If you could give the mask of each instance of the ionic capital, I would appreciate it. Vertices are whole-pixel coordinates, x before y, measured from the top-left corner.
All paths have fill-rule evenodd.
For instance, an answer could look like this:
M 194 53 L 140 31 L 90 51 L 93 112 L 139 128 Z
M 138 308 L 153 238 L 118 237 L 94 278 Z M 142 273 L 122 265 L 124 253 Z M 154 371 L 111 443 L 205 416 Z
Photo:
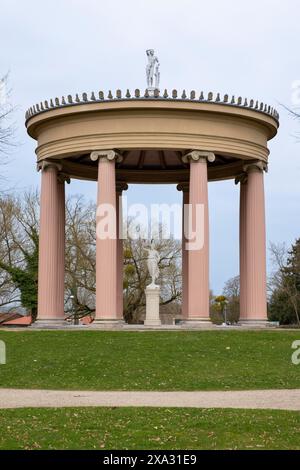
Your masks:
M 101 150 L 99 151 L 95 151 L 91 152 L 90 157 L 92 161 L 102 160 L 103 159 L 108 161 L 112 161 L 121 162 L 123 158 L 120 154 L 113 150 Z
M 69 184 L 71 180 L 70 179 L 69 175 L 63 172 L 63 166 L 61 163 L 50 161 L 44 160 L 42 161 L 37 163 L 37 171 L 42 171 L 42 172 L 48 169 L 49 168 L 55 168 L 57 173 L 57 180 L 60 184 L 65 182 Z
M 212 162 L 215 160 L 215 156 L 213 152 L 205 151 L 193 150 L 182 157 L 182 161 L 185 163 L 191 162 L 204 161 Z
M 45 160 L 42 161 L 37 163 L 37 171 L 43 171 L 50 167 L 57 168 L 55 169 L 59 172 L 61 171 L 63 167 L 61 163 L 57 162 L 56 162 Z
M 118 193 L 122 193 L 122 192 L 127 190 L 128 188 L 128 184 L 124 182 L 118 181 L 116 183 L 116 192 Z
M 189 192 L 189 182 L 182 182 L 177 185 L 177 190 L 180 191 L 185 192 Z
M 243 169 L 245 173 L 249 173 L 251 171 L 259 171 L 263 172 L 263 171 L 267 172 L 268 170 L 268 166 L 266 162 L 260 161 L 256 161 L 245 164 L 243 167 Z

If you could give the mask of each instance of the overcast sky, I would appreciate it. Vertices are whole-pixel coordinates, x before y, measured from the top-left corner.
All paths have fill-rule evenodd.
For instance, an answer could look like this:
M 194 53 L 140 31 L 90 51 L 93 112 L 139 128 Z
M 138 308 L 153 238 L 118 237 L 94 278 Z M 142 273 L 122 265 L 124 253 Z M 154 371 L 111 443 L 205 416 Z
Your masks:
M 252 0 L 248 2 L 237 0 L 111 0 L 107 1 L 99 0 L 0 0 L 0 77 L 9 70 L 13 104 L 18 107 L 14 115 L 17 127 L 17 139 L 20 145 L 15 148 L 4 171 L 8 179 L 6 187 L 14 186 L 16 191 L 39 186 L 39 177 L 35 169 L 35 142 L 27 136 L 24 126 L 24 112 L 31 105 L 42 100 L 71 93 L 105 90 L 145 88 L 146 48 L 154 48 L 161 62 L 161 88 L 191 89 L 227 93 L 258 99 L 276 107 L 281 114 L 279 134 L 270 144 L 271 149 L 269 172 L 265 177 L 267 221 L 267 241 L 292 243 L 300 235 L 299 204 L 300 145 L 295 136 L 300 127 L 279 104 L 291 105 L 292 83 L 300 78 L 300 1 L 293 0 Z M 225 281 L 238 273 L 238 214 L 239 188 L 230 181 L 209 184 L 211 259 L 211 285 L 215 293 L 221 292 Z M 180 202 L 181 196 L 174 186 L 161 186 L 154 192 L 151 186 L 131 186 L 127 193 L 130 202 Z M 68 187 L 68 194 L 83 193 L 89 199 L 96 199 L 96 184 L 73 181 Z

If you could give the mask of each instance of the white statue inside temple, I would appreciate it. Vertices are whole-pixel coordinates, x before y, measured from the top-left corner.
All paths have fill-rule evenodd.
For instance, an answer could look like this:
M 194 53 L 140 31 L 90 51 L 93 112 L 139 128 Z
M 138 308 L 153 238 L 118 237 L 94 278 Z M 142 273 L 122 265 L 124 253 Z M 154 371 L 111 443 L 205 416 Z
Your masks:
M 160 258 L 158 251 L 155 249 L 154 240 L 151 240 L 151 243 L 150 248 L 145 248 L 145 249 L 148 253 L 147 265 L 149 273 L 151 277 L 152 282 L 151 283 L 148 287 L 149 287 L 153 288 L 158 287 L 155 282 L 158 279 L 159 275 L 159 269 L 158 265 Z

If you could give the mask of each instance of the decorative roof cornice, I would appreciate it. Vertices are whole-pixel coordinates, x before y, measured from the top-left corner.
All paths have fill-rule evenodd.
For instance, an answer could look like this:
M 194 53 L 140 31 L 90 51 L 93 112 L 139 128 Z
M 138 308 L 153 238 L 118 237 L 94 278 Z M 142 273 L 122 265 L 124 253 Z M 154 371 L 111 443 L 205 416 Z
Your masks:
M 159 90 L 154 90 L 153 96 L 150 96 L 147 89 L 143 95 L 139 89 L 135 89 L 133 96 L 128 89 L 123 97 L 122 92 L 119 88 L 114 96 L 110 90 L 106 98 L 103 91 L 99 91 L 97 95 L 93 92 L 89 96 L 85 91 L 82 95 L 76 94 L 74 98 L 72 95 L 62 96 L 62 99 L 57 98 L 43 101 L 29 108 L 25 114 L 25 119 L 27 120 L 36 115 L 54 109 L 81 104 L 97 102 L 125 101 L 132 100 L 152 100 L 171 101 L 198 102 L 219 104 L 243 108 L 251 109 L 255 111 L 269 115 L 278 121 L 279 119 L 279 114 L 276 109 L 262 102 L 240 97 L 236 98 L 227 94 L 221 97 L 220 92 L 214 95 L 211 91 L 205 98 L 203 91 L 197 96 L 193 89 L 188 95 L 184 89 L 179 97 L 177 90 L 173 89 L 169 95 L 166 89 L 161 95 Z

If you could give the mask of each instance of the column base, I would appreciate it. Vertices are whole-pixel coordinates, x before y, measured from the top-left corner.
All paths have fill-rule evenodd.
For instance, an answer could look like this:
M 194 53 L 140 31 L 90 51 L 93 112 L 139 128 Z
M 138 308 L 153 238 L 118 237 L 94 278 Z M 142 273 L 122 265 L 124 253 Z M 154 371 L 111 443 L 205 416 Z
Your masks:
M 115 319 L 94 319 L 94 321 L 88 325 L 87 324 L 88 328 L 92 328 L 119 327 L 124 325 L 125 324 L 125 320 L 123 319 L 117 319 L 113 318 Z
M 238 323 L 239 326 L 251 328 L 275 328 L 279 326 L 279 322 L 268 321 L 267 319 L 240 319 Z
M 161 326 L 161 320 L 145 320 L 144 322 L 144 326 Z
M 64 319 L 37 319 L 35 322 L 30 325 L 30 328 L 39 329 L 52 329 L 67 328 L 69 327 L 69 323 Z
M 183 319 L 180 323 L 180 325 L 189 327 L 193 328 L 191 327 L 207 327 L 212 326 L 212 321 L 211 323 L 210 319 L 199 317 L 201 318 L 187 318 Z

